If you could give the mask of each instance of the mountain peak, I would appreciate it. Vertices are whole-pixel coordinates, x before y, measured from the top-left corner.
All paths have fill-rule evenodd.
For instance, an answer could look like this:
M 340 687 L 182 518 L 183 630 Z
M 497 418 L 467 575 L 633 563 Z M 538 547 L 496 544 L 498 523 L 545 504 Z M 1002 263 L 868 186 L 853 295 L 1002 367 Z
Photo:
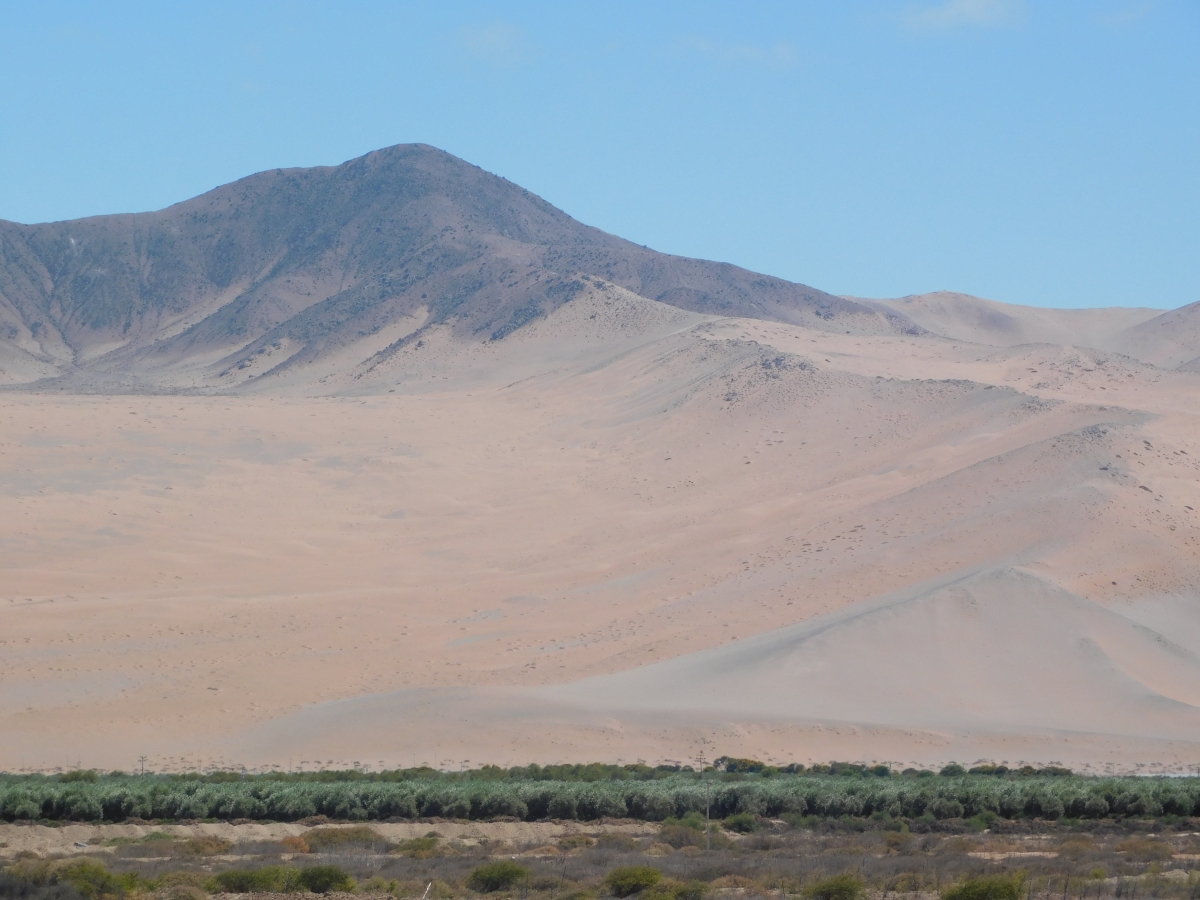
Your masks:
M 583 224 L 521 187 L 427 144 L 402 144 L 377 150 L 337 166 L 268 170 L 156 212 L 106 216 L 37 225 L 0 224 L 0 322 L 46 372 L 86 382 L 92 374 L 129 375 L 150 389 L 146 371 L 202 367 L 201 383 L 263 345 L 285 339 L 306 349 L 301 356 L 310 361 L 348 341 L 424 312 L 427 327 L 447 325 L 463 340 L 499 340 L 572 299 L 583 276 L 596 277 L 654 301 L 705 314 L 773 319 L 830 330 L 874 333 L 912 330 L 905 316 L 730 265 L 661 254 Z

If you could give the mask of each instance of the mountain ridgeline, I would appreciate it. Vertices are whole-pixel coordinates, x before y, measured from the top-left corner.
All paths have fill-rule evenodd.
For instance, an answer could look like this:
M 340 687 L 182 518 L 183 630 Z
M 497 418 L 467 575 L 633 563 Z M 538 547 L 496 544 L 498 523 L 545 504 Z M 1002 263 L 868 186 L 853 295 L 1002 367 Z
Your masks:
M 262 172 L 158 212 L 106 216 L 36 225 L 0 222 L 0 339 L 9 345 L 0 359 L 8 383 L 57 382 L 80 387 L 118 381 L 150 388 L 167 373 L 188 369 L 199 387 L 268 346 L 289 345 L 283 359 L 258 377 L 313 361 L 404 319 L 423 328 L 449 327 L 460 340 L 499 341 L 573 299 L 591 279 L 697 313 L 758 318 L 852 333 L 921 332 L 904 314 L 724 264 L 661 254 L 582 224 L 529 192 L 433 147 L 401 144 L 336 166 Z

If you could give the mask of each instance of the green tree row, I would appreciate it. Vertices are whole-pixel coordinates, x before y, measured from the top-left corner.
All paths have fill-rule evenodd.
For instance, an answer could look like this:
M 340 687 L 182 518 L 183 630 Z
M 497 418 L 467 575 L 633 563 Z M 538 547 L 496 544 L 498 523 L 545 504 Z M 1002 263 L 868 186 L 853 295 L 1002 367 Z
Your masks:
M 781 774 L 744 776 L 724 782 L 715 774 L 675 772 L 645 780 L 442 779 L 291 781 L 260 777 L 226 781 L 158 776 L 105 776 L 90 780 L 18 777 L 0 778 L 0 819 L 78 821 L 240 819 L 294 821 L 320 815 L 350 821 L 429 817 L 483 820 L 504 815 L 524 820 L 630 818 L 655 821 L 710 809 L 714 819 L 742 813 L 765 816 L 869 817 L 883 814 L 894 818 L 999 816 L 1003 818 L 1084 819 L 1178 816 L 1200 816 L 1200 778 L 1095 778 L 1049 775 L 1008 778 L 982 774 L 916 778 Z

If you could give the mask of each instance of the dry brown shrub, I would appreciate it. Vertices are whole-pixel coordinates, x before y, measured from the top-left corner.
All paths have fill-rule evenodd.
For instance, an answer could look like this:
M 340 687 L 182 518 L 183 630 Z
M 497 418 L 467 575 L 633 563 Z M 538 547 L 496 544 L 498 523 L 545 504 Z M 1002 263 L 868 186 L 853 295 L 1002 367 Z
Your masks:
M 606 832 L 600 836 L 597 842 L 600 847 L 609 849 L 629 851 L 634 849 L 638 846 L 636 840 L 629 836 L 618 832 Z
M 912 835 L 908 832 L 901 832 L 889 831 L 884 833 L 884 842 L 888 849 L 895 851 L 899 851 L 908 846 L 912 840 Z
M 355 850 L 386 850 L 392 847 L 385 837 L 369 825 L 346 827 L 318 827 L 305 832 L 301 837 L 313 853 L 336 852 Z
M 179 884 L 158 891 L 155 895 L 160 900 L 208 900 L 208 894 L 201 888 L 193 885 Z
M 1069 859 L 1076 859 L 1085 854 L 1096 851 L 1096 846 L 1094 842 L 1090 837 L 1081 835 L 1077 836 L 1073 836 L 1064 841 L 1056 848 L 1060 855 Z
M 299 836 L 285 836 L 280 843 L 285 852 L 306 854 L 311 852 L 310 846 L 304 838 Z
M 893 892 L 898 893 L 913 893 L 920 892 L 923 888 L 923 880 L 921 874 L 916 872 L 906 872 L 901 874 L 891 882 L 889 889 Z
M 566 836 L 560 839 L 558 843 L 562 849 L 567 850 L 581 849 L 593 846 L 596 842 L 592 837 L 582 834 L 575 834 Z
M 198 836 L 186 840 L 179 846 L 182 854 L 188 856 L 212 856 L 227 853 L 233 848 L 233 842 L 218 836 Z
M 370 878 L 363 882 L 359 883 L 356 889 L 356 893 L 365 894 L 387 894 L 396 896 L 400 886 L 396 880 L 389 880 L 377 875 Z
M 710 883 L 711 888 L 715 890 L 744 889 L 748 891 L 762 891 L 763 889 L 759 882 L 751 878 L 738 875 L 726 875 L 716 879 Z
M 676 849 L 689 846 L 701 846 L 704 841 L 704 834 L 687 827 L 679 825 L 669 825 L 661 827 L 659 836 L 661 840 Z
M 189 886 L 202 888 L 208 877 L 200 873 L 180 871 L 176 872 L 169 872 L 155 880 L 156 888 L 161 890 L 179 886 Z
M 523 851 L 521 855 L 527 857 L 552 857 L 561 855 L 562 850 L 552 845 L 543 845 Z
M 1132 837 L 1117 843 L 1115 851 L 1127 854 L 1129 858 L 1144 862 L 1169 860 L 1174 854 L 1173 849 L 1167 844 L 1161 841 L 1148 838 Z

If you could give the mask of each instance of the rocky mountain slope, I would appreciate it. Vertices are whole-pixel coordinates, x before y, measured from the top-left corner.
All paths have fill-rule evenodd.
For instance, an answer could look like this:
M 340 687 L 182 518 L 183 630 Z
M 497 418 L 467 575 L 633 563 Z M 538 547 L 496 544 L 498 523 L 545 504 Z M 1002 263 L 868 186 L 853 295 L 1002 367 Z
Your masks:
M 644 297 L 695 312 L 755 317 L 855 333 L 900 333 L 916 328 L 900 314 L 729 265 L 661 254 L 582 224 L 529 192 L 433 147 L 401 144 L 336 166 L 262 172 L 164 210 L 35 225 L 0 222 L 0 377 L 9 383 L 61 377 L 74 387 L 232 388 L 253 377 L 309 364 L 370 337 L 362 347 L 362 358 L 393 351 L 420 330 L 450 323 L 461 341 L 498 341 L 571 300 L 594 281 L 614 285 Z M 272 366 L 246 373 L 269 350 Z

